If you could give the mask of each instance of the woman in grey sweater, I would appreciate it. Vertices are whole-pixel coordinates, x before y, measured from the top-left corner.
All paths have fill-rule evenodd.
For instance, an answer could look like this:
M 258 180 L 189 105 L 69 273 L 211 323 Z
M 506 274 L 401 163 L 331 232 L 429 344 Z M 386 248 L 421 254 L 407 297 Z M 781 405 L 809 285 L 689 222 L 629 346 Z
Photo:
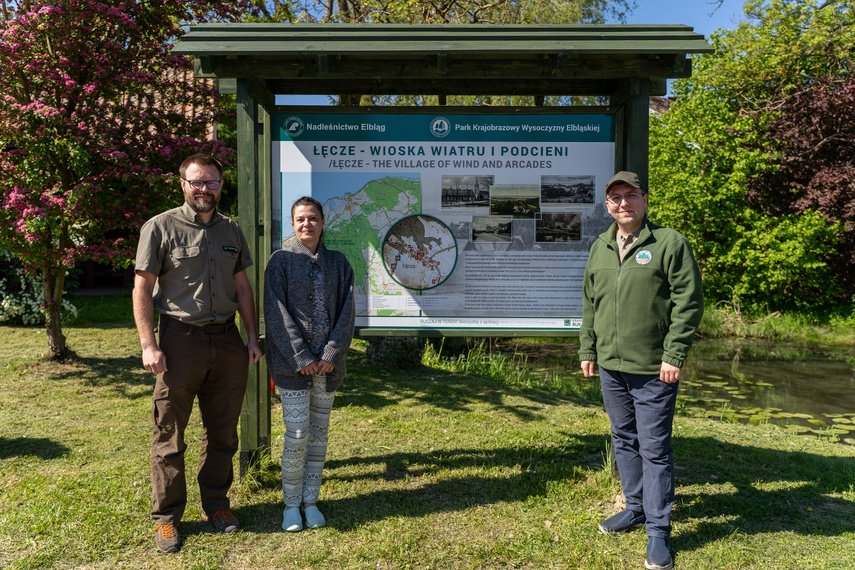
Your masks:
M 265 270 L 264 308 L 266 331 L 266 359 L 273 381 L 279 390 L 286 431 L 281 467 L 284 503 L 283 529 L 292 533 L 303 529 L 303 513 L 308 529 L 325 526 L 325 518 L 316 506 L 326 454 L 328 425 L 336 389 L 341 385 L 346 371 L 345 358 L 353 337 L 355 315 L 353 289 L 354 272 L 343 254 L 326 248 L 322 242 L 324 218 L 322 205 L 310 196 L 297 199 L 290 210 L 295 234 L 284 241 L 282 249 L 273 253 Z

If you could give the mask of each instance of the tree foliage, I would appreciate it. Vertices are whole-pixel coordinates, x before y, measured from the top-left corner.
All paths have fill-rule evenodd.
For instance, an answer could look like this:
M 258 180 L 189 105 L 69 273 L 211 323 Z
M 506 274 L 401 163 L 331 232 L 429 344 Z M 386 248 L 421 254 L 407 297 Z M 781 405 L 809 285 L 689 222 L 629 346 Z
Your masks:
M 500 24 L 519 23 L 535 24 L 540 23 L 602 23 L 609 19 L 624 21 L 626 16 L 635 6 L 634 0 L 322 0 L 259 0 L 259 6 L 266 17 L 276 21 L 296 22 L 300 21 L 338 23 L 436 23 L 451 24 L 474 23 L 496 23 Z
M 797 308 L 808 309 L 837 304 L 852 298 L 851 264 L 847 272 L 839 260 L 852 257 L 846 210 L 851 200 L 851 159 L 852 115 L 850 84 L 852 80 L 853 12 L 851 1 L 750 0 L 745 4 L 746 21 L 732 31 L 719 31 L 710 39 L 717 52 L 694 59 L 693 77 L 674 83 L 675 101 L 669 113 L 651 120 L 651 209 L 657 221 L 680 228 L 690 238 L 698 254 L 708 296 L 714 300 L 740 299 L 744 305 L 767 309 Z
M 623 22 L 636 6 L 635 0 L 322 0 L 257 0 L 263 19 L 282 22 L 446 24 L 549 24 Z M 337 97 L 340 105 L 376 106 L 381 105 L 416 106 L 439 105 L 439 98 L 434 95 L 394 96 L 342 95 Z M 485 106 L 534 105 L 534 98 L 527 96 L 505 96 L 485 94 L 484 96 L 449 96 L 444 104 L 453 105 Z M 547 104 L 571 104 L 577 101 L 572 98 L 550 97 Z
M 182 32 L 182 23 L 210 19 L 237 20 L 246 7 L 243 2 L 188 0 L 57 0 L 2 2 L 0 54 L 0 145 L 0 245 L 23 260 L 28 271 L 41 277 L 50 351 L 53 358 L 64 358 L 69 353 L 62 334 L 59 310 L 66 271 L 78 261 L 91 260 L 127 267 L 133 253 L 136 231 L 153 212 L 160 210 L 179 196 L 173 173 L 186 154 L 205 151 L 226 159 L 232 151 L 213 140 L 206 140 L 206 128 L 216 120 L 216 88 L 192 80 L 192 65 L 187 59 L 170 55 L 170 45 Z

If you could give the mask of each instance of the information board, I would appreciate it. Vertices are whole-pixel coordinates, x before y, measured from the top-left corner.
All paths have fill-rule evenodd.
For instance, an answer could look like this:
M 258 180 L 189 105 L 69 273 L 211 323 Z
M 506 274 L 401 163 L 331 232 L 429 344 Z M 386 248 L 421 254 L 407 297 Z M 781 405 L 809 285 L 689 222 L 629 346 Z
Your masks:
M 465 334 L 469 329 L 504 334 L 577 334 L 581 323 L 581 283 L 590 245 L 612 222 L 604 207 L 604 184 L 615 172 L 615 119 L 613 114 L 492 112 L 484 115 L 462 107 L 459 113 L 445 108 L 411 113 L 373 108 L 362 113 L 280 108 L 273 111 L 273 176 L 274 232 L 282 241 L 293 234 L 289 208 L 300 196 L 312 196 L 323 204 L 325 217 L 324 244 L 345 253 L 354 269 L 358 328 L 422 332 L 437 329 Z

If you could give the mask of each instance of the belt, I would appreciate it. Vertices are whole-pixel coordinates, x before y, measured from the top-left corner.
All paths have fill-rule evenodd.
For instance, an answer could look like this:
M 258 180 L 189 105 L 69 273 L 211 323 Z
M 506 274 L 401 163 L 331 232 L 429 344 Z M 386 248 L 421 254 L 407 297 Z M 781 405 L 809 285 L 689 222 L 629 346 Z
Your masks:
M 235 325 L 235 320 L 233 315 L 227 322 L 223 323 L 204 325 L 197 325 L 187 324 L 167 315 L 160 315 L 160 327 L 165 328 L 172 328 L 186 333 L 184 334 L 201 334 L 214 335 L 223 334 L 231 330 Z

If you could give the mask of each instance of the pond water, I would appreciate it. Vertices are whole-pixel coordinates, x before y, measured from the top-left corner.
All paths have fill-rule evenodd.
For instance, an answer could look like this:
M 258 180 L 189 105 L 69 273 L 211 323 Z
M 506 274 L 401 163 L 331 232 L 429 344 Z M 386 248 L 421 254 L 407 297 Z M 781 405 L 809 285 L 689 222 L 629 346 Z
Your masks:
M 682 378 L 678 405 L 684 415 L 705 416 L 730 421 L 777 424 L 797 433 L 806 433 L 855 445 L 855 354 L 851 347 L 829 347 L 729 339 L 724 341 L 700 341 L 693 347 Z
M 677 406 L 681 415 L 720 419 L 724 421 L 748 423 L 768 423 L 782 426 L 794 433 L 804 433 L 847 444 L 855 444 L 855 349 L 848 347 L 806 345 L 742 339 L 696 340 L 683 372 Z M 506 347 L 505 354 L 525 355 L 526 363 L 539 374 L 547 373 L 562 377 L 562 381 L 581 385 L 590 382 L 581 378 L 576 358 L 566 358 L 573 349 L 565 344 L 533 344 L 535 345 Z

